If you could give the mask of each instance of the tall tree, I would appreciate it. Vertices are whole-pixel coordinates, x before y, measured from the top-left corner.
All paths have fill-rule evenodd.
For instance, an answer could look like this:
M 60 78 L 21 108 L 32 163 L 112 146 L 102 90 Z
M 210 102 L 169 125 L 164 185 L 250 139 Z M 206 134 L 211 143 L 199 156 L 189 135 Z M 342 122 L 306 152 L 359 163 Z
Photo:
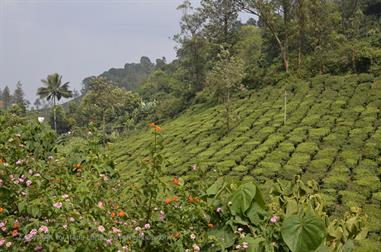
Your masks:
M 44 87 L 40 87 L 37 91 L 37 95 L 42 99 L 46 98 L 47 101 L 53 100 L 54 128 L 57 133 L 56 111 L 56 102 L 60 100 L 62 98 L 69 98 L 73 95 L 71 90 L 69 90 L 69 82 L 62 84 L 62 77 L 57 73 L 55 73 L 48 76 L 46 80 L 42 79 L 41 81 L 44 85 Z
M 24 90 L 23 92 L 22 84 L 19 80 L 16 85 L 16 88 L 13 95 L 13 102 L 18 105 L 24 110 L 26 109 L 26 106 L 28 102 L 25 99 Z
M 38 98 L 37 98 L 34 103 L 34 105 L 37 111 L 38 109 L 39 111 L 39 107 L 40 108 L 42 104 L 41 105 L 41 100 Z
M 293 0 L 236 0 L 241 9 L 258 17 L 265 27 L 269 30 L 276 41 L 278 47 L 280 51 L 285 71 L 288 72 L 289 70 L 289 47 L 290 25 L 293 9 L 292 11 L 293 4 Z
M 213 69 L 209 72 L 207 76 L 206 87 L 206 92 L 211 95 L 219 101 L 224 103 L 225 109 L 225 115 L 227 128 L 228 132 L 230 129 L 230 125 L 231 111 L 230 107 L 231 97 L 234 92 L 240 89 L 243 89 L 242 81 L 244 77 L 244 65 L 242 60 L 233 56 L 231 56 L 228 50 L 223 49 L 219 55 L 218 54 L 219 60 L 214 66 Z
M 202 9 L 202 13 L 206 21 L 205 28 L 205 33 L 209 40 L 214 42 L 218 44 L 222 44 L 225 46 L 236 44 L 238 28 L 237 26 L 238 20 L 238 6 L 235 0 L 202 0 L 201 3 Z
M 12 103 L 12 96 L 10 90 L 8 86 L 5 86 L 5 87 L 2 93 L 2 98 L 4 105 L 5 108 L 8 108 Z
M 188 84 L 188 90 L 191 92 L 196 92 L 202 90 L 205 78 L 205 70 L 207 61 L 208 53 L 207 51 L 208 43 L 203 35 L 204 18 L 199 8 L 196 9 L 192 7 L 190 1 L 186 1 L 177 8 L 183 12 L 180 24 L 181 31 L 180 34 L 175 35 L 174 39 L 180 46 L 177 51 L 177 55 L 179 59 L 179 63 L 180 67 L 178 72 L 181 80 L 186 84 Z

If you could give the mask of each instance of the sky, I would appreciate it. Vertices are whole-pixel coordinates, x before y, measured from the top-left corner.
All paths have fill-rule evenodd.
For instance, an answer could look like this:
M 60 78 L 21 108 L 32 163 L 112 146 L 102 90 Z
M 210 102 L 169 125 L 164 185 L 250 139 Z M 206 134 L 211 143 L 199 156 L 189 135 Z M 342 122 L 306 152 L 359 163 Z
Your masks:
M 69 81 L 72 89 L 80 90 L 82 80 L 87 76 L 98 75 L 111 68 L 122 68 L 125 63 L 139 62 L 140 56 L 148 56 L 153 60 L 165 56 L 169 62 L 176 57 L 174 48 L 176 44 L 171 38 L 180 31 L 179 24 L 181 12 L 175 9 L 183 0 L 0 0 L 0 88 L 4 89 L 6 84 L 14 91 L 17 81 L 21 81 L 28 100 L 34 102 L 37 88 L 42 85 L 41 80 L 46 78 L 48 74 L 56 72 L 63 76 L 63 81 Z M 191 0 L 196 7 L 200 0 Z

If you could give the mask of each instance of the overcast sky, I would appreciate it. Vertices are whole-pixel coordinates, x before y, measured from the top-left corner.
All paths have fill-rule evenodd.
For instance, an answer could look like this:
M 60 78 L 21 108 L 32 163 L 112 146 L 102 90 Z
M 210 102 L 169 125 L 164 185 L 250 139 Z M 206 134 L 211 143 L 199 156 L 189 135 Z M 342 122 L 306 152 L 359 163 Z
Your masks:
M 0 88 L 3 89 L 7 85 L 13 90 L 18 80 L 22 82 L 27 97 L 33 104 L 37 88 L 41 85 L 41 79 L 45 79 L 48 74 L 56 72 L 63 75 L 63 81 L 69 81 L 71 88 L 81 90 L 81 81 L 86 77 L 100 74 L 112 67 L 118 68 L 123 67 L 125 63 L 138 62 L 141 56 L 148 56 L 152 60 L 165 56 L 169 62 L 175 58 L 173 35 L 179 32 L 179 22 L 181 13 L 175 9 L 183 0 L 0 0 Z M 198 5 L 199 0 L 192 0 L 193 5 Z

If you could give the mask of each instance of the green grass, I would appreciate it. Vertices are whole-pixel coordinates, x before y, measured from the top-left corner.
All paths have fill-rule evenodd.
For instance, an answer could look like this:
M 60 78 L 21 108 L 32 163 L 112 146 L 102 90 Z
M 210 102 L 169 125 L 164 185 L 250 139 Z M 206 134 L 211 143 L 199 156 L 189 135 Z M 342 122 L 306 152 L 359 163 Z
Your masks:
M 303 179 L 315 179 L 320 183 L 328 204 L 340 214 L 351 206 L 362 206 L 373 222 L 371 226 L 370 241 L 360 242 L 359 251 L 367 251 L 367 248 L 380 248 L 381 188 L 381 79 L 366 74 L 358 76 L 354 75 L 342 76 L 319 76 L 306 83 L 298 83 L 294 93 L 288 92 L 287 123 L 283 124 L 283 101 L 284 85 L 268 86 L 258 90 L 250 91 L 242 98 L 236 98 L 232 103 L 232 111 L 235 111 L 232 130 L 227 134 L 224 127 L 223 105 L 209 106 L 201 105 L 193 106 L 181 115 L 161 125 L 164 138 L 164 156 L 172 163 L 165 170 L 167 176 L 181 176 L 189 180 L 199 179 L 192 175 L 191 165 L 196 164 L 209 170 L 210 175 L 197 182 L 209 184 L 213 183 L 218 176 L 230 176 L 240 179 L 257 181 L 263 189 L 267 188 L 272 178 L 290 179 L 297 174 L 301 174 Z M 110 144 L 108 152 L 117 161 L 117 167 L 127 176 L 133 176 L 138 169 L 136 162 L 148 154 L 146 147 L 153 138 L 147 129 L 133 132 L 114 144 Z

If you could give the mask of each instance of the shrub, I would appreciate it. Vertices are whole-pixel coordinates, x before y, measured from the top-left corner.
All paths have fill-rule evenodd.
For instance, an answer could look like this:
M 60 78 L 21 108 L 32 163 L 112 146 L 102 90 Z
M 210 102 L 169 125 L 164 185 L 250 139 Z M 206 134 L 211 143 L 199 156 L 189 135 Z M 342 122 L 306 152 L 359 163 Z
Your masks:
M 309 131 L 309 135 L 311 139 L 318 140 L 322 139 L 323 137 L 329 134 L 330 130 L 327 128 L 319 128 L 317 129 L 310 129 Z
M 305 153 L 311 154 L 319 150 L 319 149 L 316 143 L 314 142 L 306 142 L 302 143 L 296 148 L 296 152 Z
M 331 175 L 324 179 L 323 180 L 325 189 L 326 188 L 333 188 L 339 190 L 344 190 L 347 186 L 349 178 L 350 177 L 346 174 L 339 174 L 337 175 Z

